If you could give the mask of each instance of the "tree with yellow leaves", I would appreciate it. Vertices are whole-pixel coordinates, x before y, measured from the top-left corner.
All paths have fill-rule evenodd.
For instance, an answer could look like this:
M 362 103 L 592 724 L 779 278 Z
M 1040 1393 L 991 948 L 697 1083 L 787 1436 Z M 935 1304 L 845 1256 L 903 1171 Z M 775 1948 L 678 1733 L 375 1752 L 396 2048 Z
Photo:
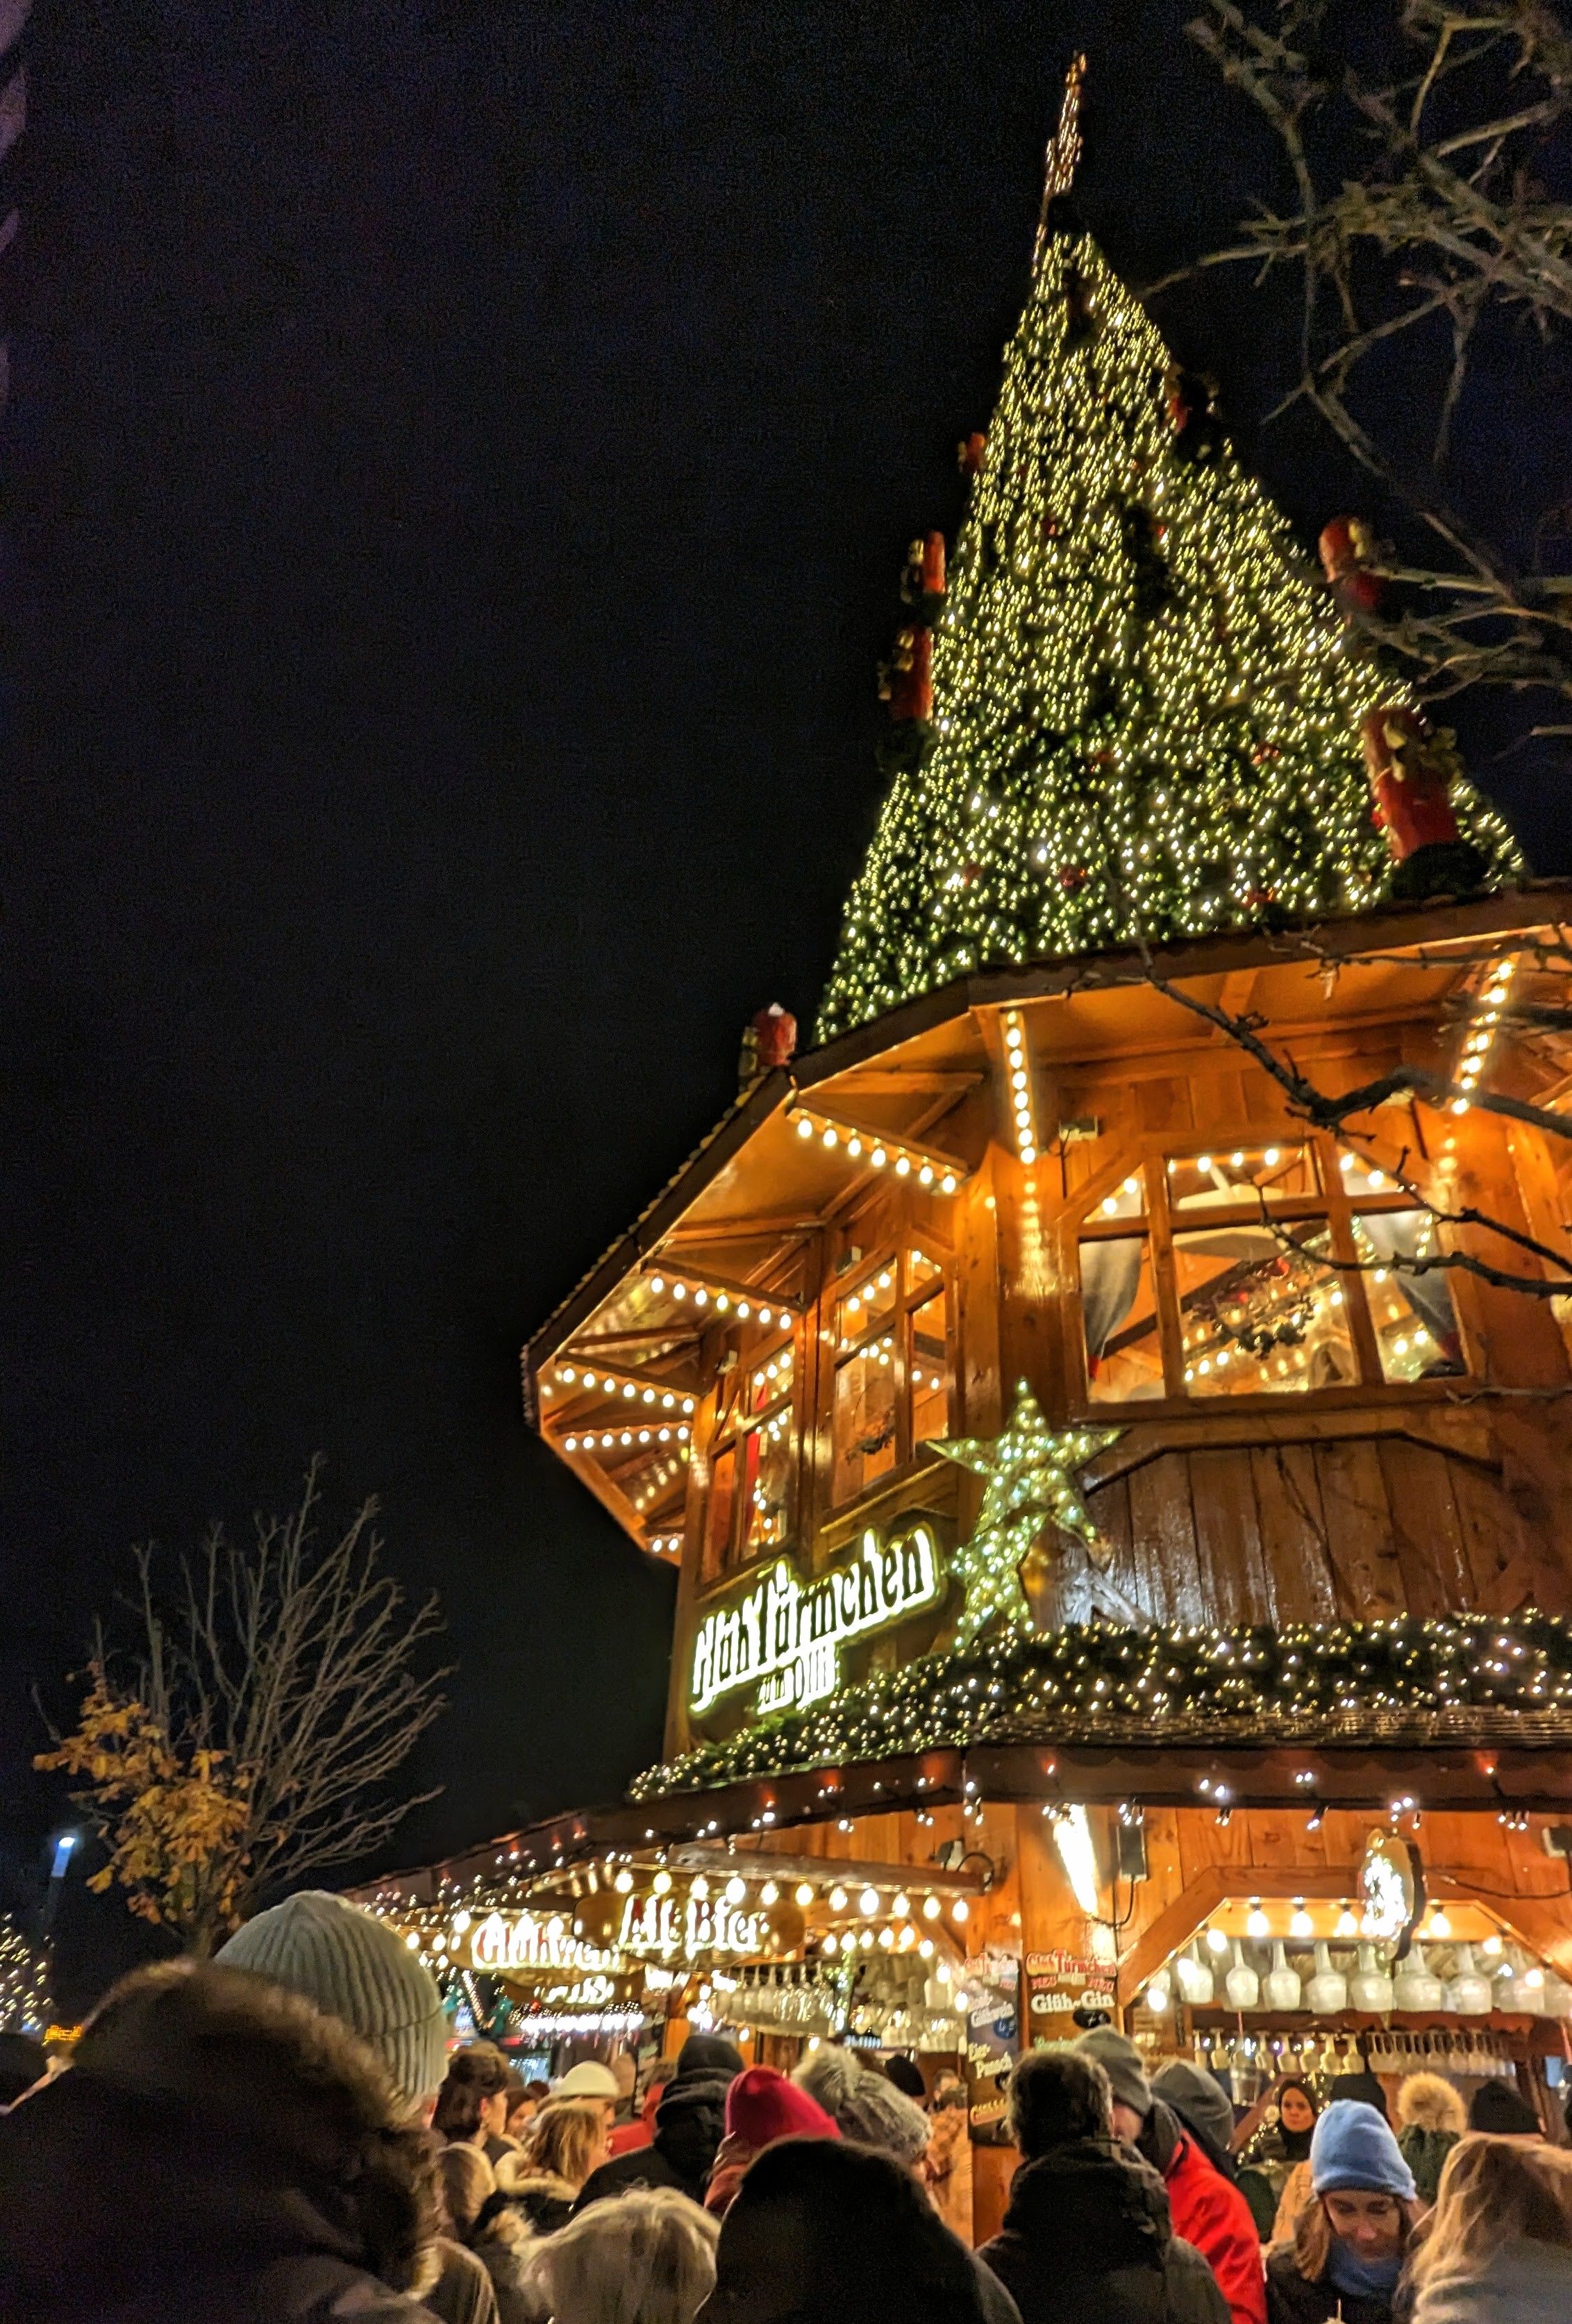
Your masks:
M 74 1796 L 109 1853 L 88 1884 L 101 1891 L 118 1884 L 134 1914 L 173 1932 L 197 1955 L 209 1954 L 263 1895 L 308 1870 L 356 1861 L 383 1841 L 418 1799 L 390 1796 L 383 1787 L 442 1709 L 442 1671 L 421 1673 L 417 1650 L 441 1625 L 435 1595 L 411 1609 L 398 1584 L 381 1570 L 372 1499 L 326 1546 L 317 1537 L 319 1463 L 312 1462 L 299 1503 L 284 1517 L 255 1517 L 251 1541 L 236 1545 L 215 1524 L 195 1559 L 180 1558 L 166 1596 L 152 1549 L 137 1549 L 136 1646 L 122 1655 L 97 1631 L 74 1726 L 35 1762 L 80 1780 Z

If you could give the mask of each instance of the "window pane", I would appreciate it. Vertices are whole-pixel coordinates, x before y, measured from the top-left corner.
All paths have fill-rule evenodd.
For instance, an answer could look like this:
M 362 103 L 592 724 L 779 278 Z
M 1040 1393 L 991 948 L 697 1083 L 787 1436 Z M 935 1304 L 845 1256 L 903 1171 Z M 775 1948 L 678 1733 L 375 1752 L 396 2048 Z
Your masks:
M 712 1456 L 711 1466 L 711 1482 L 706 1518 L 703 1577 L 711 1580 L 722 1571 L 730 1541 L 736 1475 L 736 1447 L 733 1443 Z
M 758 1364 L 749 1376 L 749 1410 L 758 1412 L 790 1388 L 793 1374 L 793 1349 L 789 1342 Z
M 777 1547 L 787 1541 L 791 1529 L 792 1487 L 795 1466 L 791 1408 L 787 1404 L 769 1415 L 747 1434 L 749 1452 L 745 1472 L 747 1497 L 744 1545 L 750 1553 Z
M 1392 1194 L 1401 1191 L 1388 1176 L 1352 1151 L 1344 1150 L 1338 1157 L 1338 1168 L 1345 1192 L 1352 1202 L 1356 1202 L 1369 1194 Z
M 883 1326 L 894 1314 L 896 1267 L 892 1259 L 873 1274 L 865 1277 L 860 1285 L 839 1301 L 837 1308 L 837 1344 L 843 1347 L 854 1344 Z
M 943 1280 L 942 1264 L 924 1251 L 914 1247 L 908 1250 L 906 1288 L 908 1296 L 930 1286 L 936 1286 Z
M 1145 1212 L 1145 1194 L 1144 1173 L 1137 1171 L 1127 1177 L 1104 1198 L 1091 1215 L 1099 1219 L 1127 1218 L 1133 1220 L 1140 1218 Z
M 1185 1382 L 1193 1396 L 1310 1390 L 1352 1382 L 1356 1376 L 1344 1289 L 1334 1270 L 1322 1262 L 1329 1242 L 1325 1227 L 1296 1229 L 1288 1246 L 1268 1228 L 1242 1225 L 1175 1236 L 1175 1270 L 1184 1342 Z
M 895 1378 L 892 1338 L 886 1334 L 837 1367 L 834 1388 L 832 1500 L 838 1505 L 893 1468 L 896 1458 Z
M 1090 1397 L 1093 1402 L 1122 1402 L 1160 1397 L 1164 1393 L 1163 1370 L 1149 1250 L 1145 1237 L 1083 1240 L 1080 1250 L 1082 1315 Z
M 1178 1213 L 1258 1204 L 1263 1194 L 1268 1200 L 1299 1199 L 1318 1194 L 1319 1188 L 1313 1151 L 1306 1146 L 1272 1145 L 1205 1152 L 1197 1156 L 1170 1160 L 1168 1167 L 1171 1206 Z
M 907 1360 L 912 1422 L 911 1436 L 914 1448 L 925 1441 L 949 1434 L 951 1409 L 950 1389 L 949 1305 L 947 1294 L 941 1289 L 909 1315 Z
M 1422 1259 L 1439 1249 L 1434 1222 L 1427 1212 L 1410 1210 L 1367 1214 L 1355 1220 L 1356 1247 L 1362 1260 L 1378 1262 L 1364 1278 L 1385 1380 L 1393 1381 L 1457 1375 L 1463 1370 L 1462 1350 L 1448 1276 L 1443 1270 L 1415 1275 L 1397 1263 L 1405 1259 Z

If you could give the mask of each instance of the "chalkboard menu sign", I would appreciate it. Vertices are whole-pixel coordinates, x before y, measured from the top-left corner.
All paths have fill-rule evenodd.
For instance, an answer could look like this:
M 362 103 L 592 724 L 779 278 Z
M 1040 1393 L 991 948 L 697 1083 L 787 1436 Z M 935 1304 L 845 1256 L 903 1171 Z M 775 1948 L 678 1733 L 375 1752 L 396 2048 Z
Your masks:
M 973 2144 L 1008 2144 L 1007 2081 L 1020 2050 L 1021 1959 L 1017 1953 L 992 1949 L 965 1962 L 963 1988 L 970 1997 L 967 2013 L 965 2063 L 969 2128 Z
M 1032 1951 L 1025 1956 L 1027 2042 L 1031 2048 L 1047 2047 L 1075 2039 L 1080 2029 L 1072 2014 L 1080 2009 L 1114 2011 L 1114 1999 L 1106 1966 L 1064 1951 Z

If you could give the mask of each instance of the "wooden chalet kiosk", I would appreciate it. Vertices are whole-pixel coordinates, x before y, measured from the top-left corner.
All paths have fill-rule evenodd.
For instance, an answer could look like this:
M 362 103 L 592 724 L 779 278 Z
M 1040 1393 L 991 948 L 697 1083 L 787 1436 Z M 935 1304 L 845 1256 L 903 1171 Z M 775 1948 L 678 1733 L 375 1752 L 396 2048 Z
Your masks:
M 942 545 L 923 551 L 891 691 L 900 750 L 815 1047 L 790 1056 L 778 1016 L 758 1019 L 759 1069 L 685 1167 L 528 1343 L 527 1416 L 636 1544 L 678 1572 L 666 1757 L 618 1807 L 566 1815 L 376 1894 L 443 1970 L 497 1978 L 543 2029 L 728 2024 L 776 2063 L 843 2037 L 968 2073 L 979 2234 L 997 2221 L 1011 2166 L 997 2076 L 1020 2043 L 1062 2039 L 1107 2010 L 1154 2048 L 1211 2061 L 1247 2097 L 1278 2061 L 1558 2080 L 1572 2006 L 1572 1517 L 1567 1321 L 1546 1290 L 1563 1268 L 1572 1060 L 1539 1005 L 1564 994 L 1572 888 L 1527 882 L 1499 825 L 1454 775 L 1427 837 L 1369 810 L 1420 724 L 1293 556 L 1280 520 L 1219 441 L 1198 440 L 1153 327 L 1062 209 L 1075 135 L 1073 95 L 1054 147 L 1032 290 L 945 589 Z M 1123 491 L 1166 495 L 1168 537 L 1106 530 L 1108 576 L 1078 646 L 1063 541 L 1096 526 L 1098 460 L 1112 439 Z M 1131 721 L 1160 722 L 1189 686 L 1237 708 L 1237 730 L 1136 779 Z M 1125 698 L 1227 571 L 1229 610 L 1144 707 Z M 1023 687 L 1039 756 L 1024 777 L 1000 770 L 998 695 Z M 1114 677 L 1054 710 L 1106 643 L 1105 598 L 1125 604 Z M 1300 657 L 1297 694 L 1266 702 L 1249 666 L 1251 621 L 1263 667 Z M 1148 887 L 1137 828 L 1168 847 L 1165 890 Z M 1232 862 L 1181 796 L 1189 781 L 1236 851 Z M 1211 563 L 1187 568 L 1183 537 L 1211 526 Z M 1146 552 L 1165 559 L 1169 594 L 1141 593 Z

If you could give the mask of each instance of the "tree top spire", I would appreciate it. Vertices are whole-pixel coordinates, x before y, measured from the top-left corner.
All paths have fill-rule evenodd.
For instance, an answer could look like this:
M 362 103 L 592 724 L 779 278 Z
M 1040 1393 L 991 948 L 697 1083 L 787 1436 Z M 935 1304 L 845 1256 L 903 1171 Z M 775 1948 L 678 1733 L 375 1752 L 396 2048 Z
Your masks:
M 1036 276 L 1047 235 L 1053 200 L 1071 189 L 1082 151 L 1080 114 L 1088 60 L 1084 51 L 1073 53 L 1066 75 L 1059 119 L 1045 155 L 1043 195 L 1034 250 L 1033 274 Z

